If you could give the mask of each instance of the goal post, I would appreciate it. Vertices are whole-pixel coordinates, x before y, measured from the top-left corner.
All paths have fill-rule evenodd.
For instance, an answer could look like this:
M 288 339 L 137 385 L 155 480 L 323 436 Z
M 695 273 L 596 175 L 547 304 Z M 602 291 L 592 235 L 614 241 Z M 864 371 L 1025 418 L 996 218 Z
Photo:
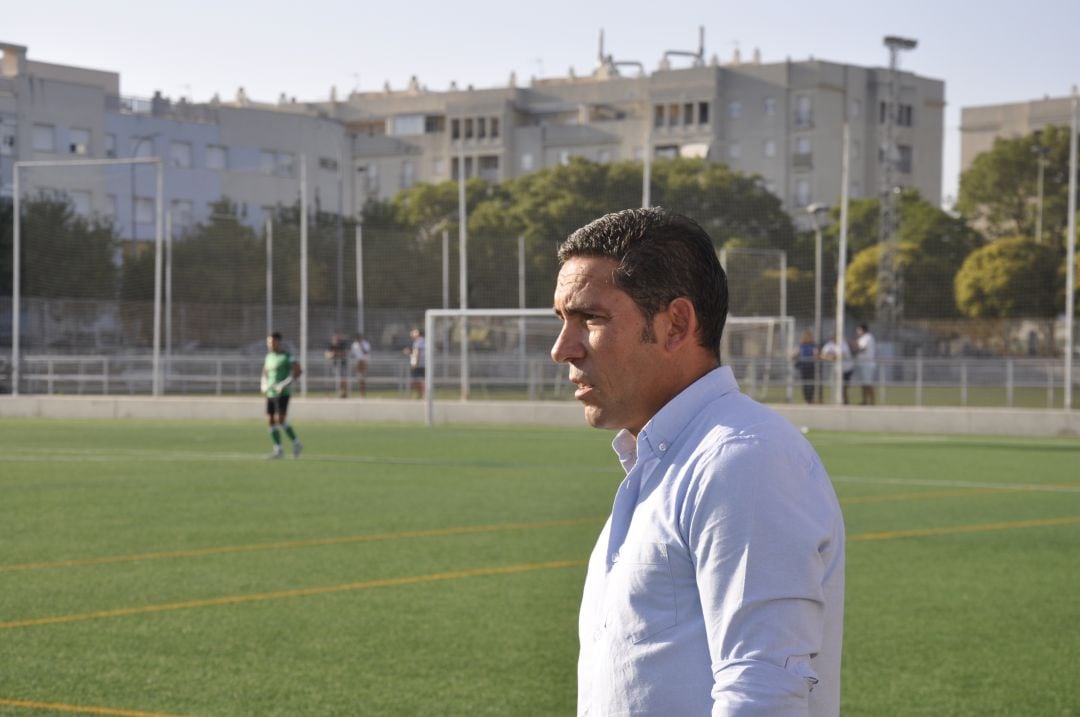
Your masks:
M 459 373 L 461 377 L 475 377 L 475 372 L 470 369 L 472 359 L 469 347 L 473 343 L 469 321 L 514 320 L 505 333 L 514 342 L 522 362 L 526 361 L 530 354 L 535 357 L 546 357 L 561 323 L 551 308 L 542 309 L 513 308 L 509 309 L 429 309 L 425 311 L 424 392 L 426 424 L 434 426 L 434 403 L 436 399 L 436 357 L 440 348 L 438 339 L 443 335 L 438 324 L 439 320 L 458 320 L 456 339 L 462 347 Z M 547 319 L 548 328 L 540 329 L 539 343 L 547 345 L 542 354 L 538 347 L 529 348 L 530 327 L 526 325 L 529 319 Z M 466 398 L 470 387 L 462 385 L 462 397 Z M 455 339 L 446 331 L 446 344 Z M 442 348 L 449 348 L 444 344 Z

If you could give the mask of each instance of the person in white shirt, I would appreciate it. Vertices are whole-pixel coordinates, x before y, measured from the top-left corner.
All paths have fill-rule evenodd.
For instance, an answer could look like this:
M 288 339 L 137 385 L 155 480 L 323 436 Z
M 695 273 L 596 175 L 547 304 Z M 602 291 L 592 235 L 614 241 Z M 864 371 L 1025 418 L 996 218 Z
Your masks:
M 578 714 L 821 717 L 839 715 L 845 531 L 835 492 L 817 454 L 797 429 L 779 415 L 740 393 L 730 367 L 720 365 L 719 346 L 727 312 L 727 283 L 710 237 L 693 220 L 652 207 L 609 214 L 576 231 L 561 245 L 554 308 L 563 325 L 550 353 L 557 363 L 565 363 L 589 424 L 619 431 L 612 444 L 626 473 L 590 559 L 579 617 Z
M 366 376 L 368 368 L 368 364 L 371 354 L 371 345 L 364 337 L 362 333 L 357 333 L 349 349 L 349 358 L 355 362 L 355 368 L 358 379 L 358 386 L 361 397 L 366 396 Z
M 874 384 L 877 367 L 876 360 L 876 342 L 874 337 L 866 323 L 860 323 L 856 329 L 855 367 L 861 387 L 861 405 L 873 405 L 876 401 Z
M 418 328 L 413 328 L 410 333 L 412 342 L 410 347 L 404 348 L 403 353 L 409 358 L 411 385 L 418 398 L 422 399 L 424 395 L 425 377 L 425 360 L 424 353 L 426 345 L 422 330 Z
M 842 401 L 845 405 L 849 403 L 848 394 L 848 386 L 854 372 L 854 364 L 851 351 L 847 341 L 838 342 L 834 334 L 822 348 L 820 356 L 824 361 L 835 362 L 840 359 L 842 375 Z

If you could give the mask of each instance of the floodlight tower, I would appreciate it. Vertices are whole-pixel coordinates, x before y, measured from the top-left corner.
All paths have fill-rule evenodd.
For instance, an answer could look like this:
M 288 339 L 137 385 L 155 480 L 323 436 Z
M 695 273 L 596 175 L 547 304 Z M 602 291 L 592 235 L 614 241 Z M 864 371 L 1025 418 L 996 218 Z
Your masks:
M 877 311 L 876 315 L 885 339 L 893 339 L 903 314 L 903 287 L 902 276 L 897 260 L 897 228 L 899 216 L 900 189 L 895 181 L 898 152 L 895 139 L 895 133 L 900 91 L 898 72 L 900 51 L 914 49 L 917 45 L 917 40 L 887 35 L 883 40 L 890 53 L 889 78 L 885 110 L 881 168 L 879 244 L 880 248 L 878 278 Z

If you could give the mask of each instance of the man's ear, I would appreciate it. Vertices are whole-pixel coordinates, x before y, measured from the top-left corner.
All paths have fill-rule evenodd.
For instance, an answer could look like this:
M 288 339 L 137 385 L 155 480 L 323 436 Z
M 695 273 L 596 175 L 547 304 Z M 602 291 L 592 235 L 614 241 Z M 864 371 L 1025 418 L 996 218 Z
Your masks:
M 695 342 L 698 329 L 698 323 L 695 309 L 691 300 L 685 297 L 680 297 L 671 301 L 665 311 L 668 320 L 667 333 L 662 337 L 665 347 L 669 350 L 675 350 L 680 348 L 688 342 Z

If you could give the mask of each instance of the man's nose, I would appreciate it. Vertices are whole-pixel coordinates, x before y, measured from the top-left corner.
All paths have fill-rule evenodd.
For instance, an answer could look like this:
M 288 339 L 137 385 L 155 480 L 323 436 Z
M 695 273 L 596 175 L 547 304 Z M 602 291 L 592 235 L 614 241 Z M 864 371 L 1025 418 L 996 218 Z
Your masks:
M 551 349 L 550 353 L 552 360 L 556 363 L 563 363 L 571 360 L 580 357 L 582 353 L 582 349 L 580 341 L 575 338 L 573 330 L 565 321 Z

